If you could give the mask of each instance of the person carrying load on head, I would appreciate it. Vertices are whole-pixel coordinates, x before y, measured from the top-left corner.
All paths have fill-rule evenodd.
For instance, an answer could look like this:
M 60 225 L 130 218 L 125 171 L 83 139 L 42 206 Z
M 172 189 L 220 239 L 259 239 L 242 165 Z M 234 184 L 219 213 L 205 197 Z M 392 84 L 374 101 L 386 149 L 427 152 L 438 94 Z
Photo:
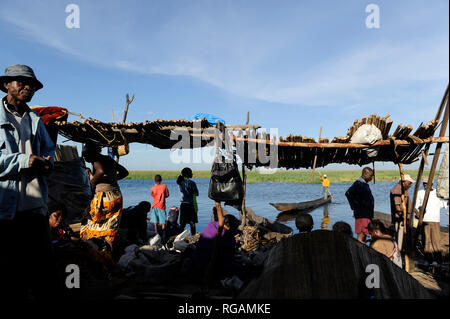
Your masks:
M 111 249 L 113 249 L 113 244 L 118 233 L 120 224 L 120 220 L 123 207 L 123 198 L 117 181 L 124 178 L 128 175 L 128 171 L 121 165 L 108 156 L 101 154 L 101 146 L 90 143 L 83 146 L 82 157 L 93 165 L 93 172 L 88 170 L 91 185 L 95 188 L 95 194 L 87 211 L 87 220 L 81 224 L 80 238 L 87 240 L 94 238 L 104 239 Z
M 329 193 L 331 196 L 331 193 L 329 191 L 330 184 L 330 180 L 328 178 L 326 174 L 320 176 L 320 180 L 322 183 L 324 195 L 324 199 L 327 199 Z

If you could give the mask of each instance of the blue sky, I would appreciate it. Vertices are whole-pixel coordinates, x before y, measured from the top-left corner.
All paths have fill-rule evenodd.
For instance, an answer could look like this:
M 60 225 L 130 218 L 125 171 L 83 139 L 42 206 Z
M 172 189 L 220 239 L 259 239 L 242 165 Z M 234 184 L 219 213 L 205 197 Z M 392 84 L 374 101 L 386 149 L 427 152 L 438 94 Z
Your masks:
M 130 105 L 127 121 L 188 118 L 199 112 L 211 113 L 231 123 L 244 123 L 246 112 L 250 110 L 250 123 L 267 128 L 278 128 L 279 135 L 298 134 L 317 137 L 323 125 L 322 137 L 344 136 L 354 119 L 375 113 L 383 116 L 390 114 L 395 126 L 400 123 L 416 126 L 434 117 L 449 78 L 449 1 L 271 1 L 255 0 L 241 1 L 183 0 L 161 1 L 16 1 L 3 0 L 0 15 L 0 69 L 16 62 L 32 66 L 45 88 L 35 94 L 31 104 L 63 106 L 74 112 L 103 121 L 111 121 L 113 111 L 116 120 L 122 119 L 126 93 L 135 94 L 135 101 Z M 147 145 L 131 144 L 131 154 L 122 158 L 121 162 L 130 169 L 178 169 L 186 165 L 171 163 L 169 151 L 159 150 Z M 80 29 L 66 29 L 66 5 L 76 3 L 80 9 Z M 380 9 L 380 29 L 366 29 L 366 5 L 376 3 Z M 191 164 L 195 168 L 209 169 L 209 164 Z M 380 163 L 377 168 L 394 168 L 394 166 Z M 340 165 L 330 165 L 326 168 L 344 168 Z

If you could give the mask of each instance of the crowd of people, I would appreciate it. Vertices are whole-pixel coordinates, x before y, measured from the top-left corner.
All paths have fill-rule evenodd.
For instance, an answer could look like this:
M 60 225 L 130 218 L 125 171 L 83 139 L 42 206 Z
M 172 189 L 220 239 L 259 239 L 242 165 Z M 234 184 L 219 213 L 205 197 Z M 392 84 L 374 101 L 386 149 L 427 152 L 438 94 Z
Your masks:
M 0 300 L 27 296 L 30 288 L 34 296 L 41 298 L 57 297 L 62 282 L 58 279 L 53 243 L 60 245 L 69 242 L 94 241 L 100 250 L 112 252 L 114 256 L 121 229 L 127 229 L 126 237 L 132 242 L 148 240 L 148 223 L 153 223 L 155 233 L 161 236 L 163 243 L 182 232 L 189 224 L 191 235 L 197 234 L 198 212 L 197 198 L 199 193 L 191 168 L 184 167 L 176 181 L 181 195 L 179 207 L 171 207 L 167 213 L 166 201 L 170 191 L 160 175 L 156 175 L 150 193 L 152 201 L 143 201 L 137 205 L 124 209 L 122 195 L 118 181 L 128 176 L 128 171 L 110 156 L 101 154 L 101 147 L 90 142 L 83 146 L 82 156 L 93 168 L 86 170 L 94 195 L 83 217 L 79 237 L 64 221 L 66 211 L 64 203 L 47 203 L 48 191 L 45 176 L 49 174 L 53 165 L 55 146 L 39 117 L 27 105 L 36 91 L 43 87 L 30 67 L 23 65 L 13 65 L 6 68 L 5 75 L 0 77 L 0 89 L 7 94 L 2 100 L 0 112 L 0 246 L 3 256 L 0 260 Z M 354 216 L 356 238 L 364 244 L 370 235 L 372 248 L 388 257 L 398 266 L 402 266 L 401 252 L 403 243 L 404 213 L 417 215 L 423 204 L 425 190 L 419 192 L 416 207 L 412 207 L 408 191 L 414 181 L 408 174 L 390 190 L 391 219 L 396 233 L 391 237 L 383 222 L 374 219 L 374 199 L 368 183 L 372 180 L 375 171 L 365 166 L 361 175 L 345 193 Z M 235 235 L 238 230 L 239 220 L 229 214 L 225 216 L 220 202 L 215 202 L 213 208 L 214 218 L 202 232 L 193 259 L 193 272 L 199 275 L 210 272 L 211 265 L 219 267 L 222 275 L 230 272 L 230 263 L 236 247 Z M 440 209 L 448 204 L 437 197 L 436 190 L 431 190 L 424 218 L 424 245 L 426 256 L 430 263 L 439 263 L 443 260 L 440 251 Z M 299 214 L 295 223 L 300 235 L 311 232 L 314 225 L 312 217 L 308 214 Z M 352 227 L 347 223 L 340 221 L 333 225 L 332 230 L 353 236 Z M 321 178 L 325 200 L 329 194 L 330 181 L 324 174 Z M 23 249 L 27 249 L 27 254 L 22 253 Z
M 355 231 L 360 242 L 365 243 L 368 235 L 372 238 L 370 246 L 374 249 L 385 255 L 401 268 L 402 265 L 401 256 L 404 240 L 404 232 L 405 222 L 414 217 L 413 212 L 418 219 L 419 213 L 423 205 L 423 201 L 428 181 L 424 179 L 423 184 L 424 189 L 419 191 L 417 197 L 416 206 L 412 207 L 410 195 L 408 191 L 415 181 L 407 174 L 394 185 L 390 190 L 389 196 L 391 212 L 391 222 L 394 231 L 392 237 L 381 220 L 374 219 L 374 198 L 368 184 L 372 179 L 374 175 L 373 170 L 368 167 L 363 168 L 361 177 L 352 184 L 345 194 L 347 198 L 354 215 L 355 221 Z M 442 257 L 440 239 L 440 208 L 448 208 L 448 202 L 438 198 L 435 190 L 431 190 L 426 208 L 424 210 L 423 243 L 426 260 L 430 264 L 436 265 L 442 262 Z

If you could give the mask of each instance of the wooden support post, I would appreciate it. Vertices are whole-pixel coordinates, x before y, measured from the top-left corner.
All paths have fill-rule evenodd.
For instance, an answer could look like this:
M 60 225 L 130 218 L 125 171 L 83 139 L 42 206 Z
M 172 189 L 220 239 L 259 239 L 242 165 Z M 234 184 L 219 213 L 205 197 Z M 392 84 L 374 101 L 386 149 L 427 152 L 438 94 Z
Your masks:
M 371 163 L 373 163 L 373 182 L 375 185 L 375 180 L 376 176 L 375 171 L 375 161 Z
M 245 202 L 246 194 L 246 180 L 245 161 L 245 155 L 244 158 L 242 160 L 242 169 L 243 189 L 243 196 L 242 205 L 241 209 L 242 217 L 241 223 L 242 229 L 247 225 L 247 218 Z M 249 110 L 247 113 L 246 124 L 244 125 L 248 125 L 249 123 Z
M 417 196 L 420 186 L 420 182 L 422 179 L 423 172 L 425 164 L 428 165 L 426 160 L 426 156 L 427 156 L 428 151 L 427 149 L 424 153 L 422 150 L 422 157 L 421 162 L 419 168 L 418 174 L 416 179 L 416 183 L 414 191 L 413 199 L 412 204 L 414 210 L 415 206 L 417 200 Z
M 434 155 L 427 186 L 425 193 L 424 199 L 419 214 L 419 219 L 418 230 L 422 224 L 426 206 L 428 201 L 432 185 L 437 164 L 442 146 L 443 143 L 438 142 L 436 148 Z M 444 119 L 443 119 L 439 136 L 444 136 L 446 131 L 449 119 L 449 111 L 448 94 L 447 90 L 447 103 L 445 108 Z M 416 235 L 415 241 L 416 243 L 417 237 Z
M 422 157 L 416 181 L 417 181 L 415 187 L 413 199 L 412 204 L 414 210 L 417 198 L 417 194 L 420 187 L 420 181 L 421 181 L 424 168 L 424 165 L 429 165 L 427 159 L 429 148 L 431 145 L 431 143 L 427 143 L 424 149 L 424 150 L 421 151 Z M 439 121 L 440 118 L 446 102 L 448 99 L 449 90 L 449 86 L 447 86 L 447 88 L 441 101 L 439 108 L 435 117 L 435 121 Z M 411 224 L 412 228 L 413 224 Z
M 312 183 L 314 180 L 314 176 L 316 164 L 317 158 L 317 151 L 316 149 L 316 154 L 315 154 L 313 163 L 312 178 Z M 322 132 L 322 127 L 321 125 L 320 129 L 318 142 L 320 143 L 321 136 Z
M 410 248 L 406 239 L 407 235 L 410 232 L 407 232 L 407 216 L 406 195 L 406 191 L 404 188 L 404 175 L 403 164 L 399 162 L 398 164 L 400 172 L 401 182 L 401 188 L 402 192 L 401 199 L 402 203 L 403 221 L 403 243 L 407 243 L 406 244 L 403 248 L 404 248 L 405 256 L 405 270 L 410 273 L 410 263 L 409 259 L 410 253 Z
M 441 103 L 437 113 L 435 117 L 435 120 L 439 120 L 441 118 L 442 112 L 446 103 L 447 100 L 448 102 L 449 94 L 449 85 L 448 85 L 445 92 L 443 97 L 441 101 Z
M 242 163 L 242 167 L 243 183 L 243 192 L 242 209 L 241 207 L 242 213 L 242 223 L 241 221 L 242 227 L 248 226 L 247 225 L 247 217 L 245 204 L 246 192 L 246 176 L 245 167 L 244 163 Z
M 421 209 L 419 213 L 419 222 L 414 236 L 410 235 L 409 242 L 411 248 L 413 253 L 412 257 L 414 258 L 414 251 L 422 225 L 424 212 L 426 207 L 431 189 L 431 183 L 434 178 L 434 174 L 442 143 L 438 143 L 436 147 L 435 155 L 434 156 L 432 166 L 428 180 L 427 188 L 425 191 L 425 197 Z M 440 133 L 440 136 L 444 136 L 449 118 L 448 111 L 449 89 L 449 85 L 448 85 L 445 92 L 434 120 L 438 121 L 441 117 L 444 107 L 446 104 L 444 117 Z M 425 164 L 428 165 L 427 161 L 427 157 L 429 149 L 432 143 L 428 143 L 425 148 L 422 152 L 422 157 L 417 178 L 415 187 L 413 200 L 412 205 L 412 209 L 414 210 L 416 203 L 417 199 L 417 195 L 420 185 Z M 414 213 L 412 213 L 410 224 L 411 230 L 413 227 Z M 412 262 L 413 267 L 415 262 Z M 438 153 L 436 157 L 436 152 Z
M 412 203 L 412 211 L 409 217 L 408 227 L 410 231 L 409 232 L 407 238 L 407 242 L 411 250 L 411 256 L 409 268 L 413 272 L 415 268 L 414 260 L 415 256 L 415 246 L 414 237 L 412 233 L 414 226 L 414 210 L 416 203 L 417 199 L 417 195 L 420 187 L 420 182 L 422 178 L 424 167 L 426 163 L 426 156 L 428 152 L 428 147 L 424 153 L 422 150 L 422 157 L 418 173 L 416 179 L 416 183 Z M 417 228 L 415 232 L 419 232 L 419 228 Z

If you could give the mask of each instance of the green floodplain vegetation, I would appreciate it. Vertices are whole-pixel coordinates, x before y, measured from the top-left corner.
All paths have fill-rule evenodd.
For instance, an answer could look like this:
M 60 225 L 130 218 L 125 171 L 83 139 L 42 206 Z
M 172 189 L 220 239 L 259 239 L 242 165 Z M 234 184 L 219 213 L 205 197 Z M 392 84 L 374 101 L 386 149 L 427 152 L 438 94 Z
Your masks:
M 286 170 L 278 169 L 275 173 L 269 174 L 265 171 L 262 172 L 258 170 L 246 170 L 247 179 L 247 183 L 270 182 L 308 183 L 320 183 L 319 174 L 316 169 L 313 180 L 312 177 L 312 169 L 304 170 Z M 326 174 L 330 180 L 331 183 L 353 182 L 361 176 L 361 170 L 319 170 L 321 174 Z M 126 179 L 154 179 L 155 174 L 160 174 L 163 179 L 176 179 L 181 172 L 177 170 L 161 170 L 159 171 L 154 170 L 150 171 L 130 171 Z M 394 181 L 400 178 L 399 170 L 375 170 L 375 181 Z M 193 178 L 210 178 L 210 170 L 198 170 L 193 172 Z M 405 174 L 409 174 L 415 180 L 419 170 L 405 170 Z M 429 177 L 429 170 L 424 170 L 423 174 L 423 178 Z M 438 173 L 436 170 L 435 176 L 437 179 Z

